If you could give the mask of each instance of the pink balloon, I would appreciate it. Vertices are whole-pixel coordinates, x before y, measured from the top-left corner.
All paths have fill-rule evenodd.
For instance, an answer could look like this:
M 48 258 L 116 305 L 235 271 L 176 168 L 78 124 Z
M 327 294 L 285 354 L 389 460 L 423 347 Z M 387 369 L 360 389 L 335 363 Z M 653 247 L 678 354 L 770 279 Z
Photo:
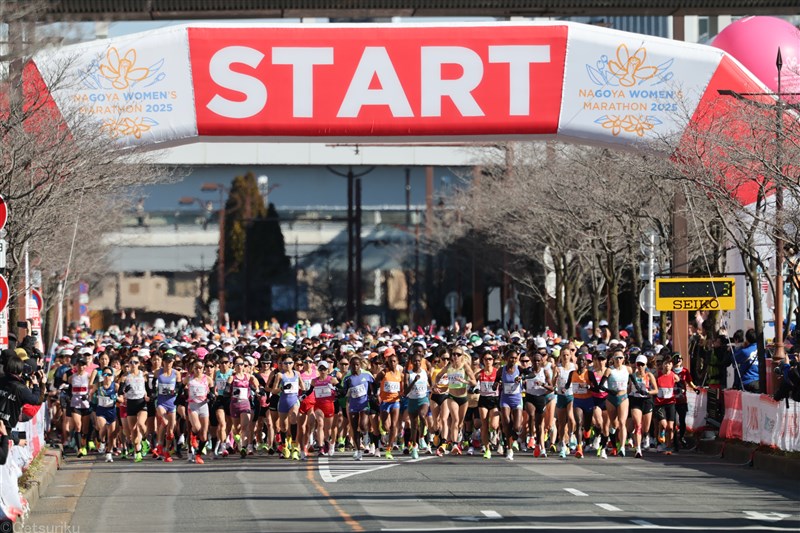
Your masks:
M 740 62 L 772 91 L 778 92 L 778 73 L 776 65 L 777 52 L 780 47 L 783 63 L 781 74 L 781 93 L 800 92 L 800 30 L 785 20 L 772 17 L 757 16 L 739 19 L 722 30 L 713 40 L 712 45 L 727 52 Z M 784 99 L 799 103 L 800 98 L 796 95 Z

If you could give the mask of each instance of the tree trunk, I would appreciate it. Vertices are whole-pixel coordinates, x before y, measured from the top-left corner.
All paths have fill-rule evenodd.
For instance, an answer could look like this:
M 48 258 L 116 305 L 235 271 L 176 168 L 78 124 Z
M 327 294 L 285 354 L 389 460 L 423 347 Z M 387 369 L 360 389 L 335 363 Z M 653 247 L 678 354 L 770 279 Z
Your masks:
M 554 266 L 556 279 L 555 288 L 555 307 L 557 326 L 559 335 L 564 335 L 566 327 L 563 301 L 565 296 L 564 287 L 564 273 L 559 259 L 555 259 L 554 262 Z

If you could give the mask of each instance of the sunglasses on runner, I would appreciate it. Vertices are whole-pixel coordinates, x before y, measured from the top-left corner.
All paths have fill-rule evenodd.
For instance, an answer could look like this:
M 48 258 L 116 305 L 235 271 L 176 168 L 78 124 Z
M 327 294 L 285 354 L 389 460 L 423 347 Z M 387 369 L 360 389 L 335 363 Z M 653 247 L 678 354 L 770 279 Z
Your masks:
M 128 362 L 131 364 L 137 364 L 141 363 L 137 360 L 132 360 Z M 78 364 L 85 364 L 85 362 L 81 363 Z

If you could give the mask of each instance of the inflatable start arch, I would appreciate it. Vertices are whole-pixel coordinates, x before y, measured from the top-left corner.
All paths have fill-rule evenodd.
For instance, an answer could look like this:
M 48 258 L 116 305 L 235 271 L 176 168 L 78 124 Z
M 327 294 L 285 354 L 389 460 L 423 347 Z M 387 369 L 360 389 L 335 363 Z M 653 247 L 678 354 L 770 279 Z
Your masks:
M 623 145 L 682 133 L 686 115 L 717 96 L 717 88 L 757 93 L 767 89 L 732 57 L 715 48 L 572 23 L 560 22 L 423 25 L 184 25 L 62 48 L 36 56 L 34 63 L 64 118 L 92 116 L 124 144 L 158 146 L 224 138 L 319 141 L 334 140 L 438 141 L 556 137 L 568 141 Z M 66 83 L 54 85 L 57 77 Z

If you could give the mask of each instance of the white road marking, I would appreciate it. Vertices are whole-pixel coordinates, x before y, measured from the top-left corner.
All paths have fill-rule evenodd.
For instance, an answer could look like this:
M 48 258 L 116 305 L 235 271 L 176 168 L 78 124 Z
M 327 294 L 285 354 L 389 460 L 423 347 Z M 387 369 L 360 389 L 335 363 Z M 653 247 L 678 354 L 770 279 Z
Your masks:
M 658 528 L 661 526 L 656 526 L 656 525 L 641 519 L 634 519 L 636 520 L 631 520 L 631 522 L 644 528 Z
M 746 518 L 753 520 L 759 520 L 775 522 L 779 521 L 790 516 L 789 514 L 786 514 L 774 512 L 768 512 L 764 513 L 755 511 L 742 511 L 747 515 Z
M 502 519 L 502 514 L 501 516 L 498 512 L 491 510 L 482 510 L 481 513 L 486 517 L 490 519 Z
M 576 530 L 576 525 L 557 525 L 553 524 L 541 525 L 535 524 L 513 525 L 508 524 L 500 525 L 492 525 L 485 524 L 478 526 L 436 527 L 435 531 L 449 531 L 460 532 L 467 531 L 512 530 L 529 531 Z M 788 532 L 798 531 L 795 529 L 761 525 L 733 527 L 727 526 L 679 526 L 675 525 L 667 526 L 651 525 L 640 527 L 650 529 L 676 531 L 765 531 Z M 422 532 L 427 533 L 431 528 L 425 527 L 423 528 L 381 528 L 383 532 L 411 533 Z
M 397 466 L 406 463 L 416 462 L 433 458 L 433 456 L 429 457 L 425 457 L 414 460 L 400 461 L 380 460 L 366 459 L 360 462 L 347 458 L 342 457 L 342 460 L 331 461 L 326 457 L 320 457 L 318 461 L 319 465 L 318 468 L 321 479 L 327 483 L 334 483 L 342 479 L 357 475 L 376 471 Z
M 613 512 L 617 512 L 621 511 L 621 509 L 613 505 L 606 503 L 595 503 L 595 505 L 605 510 Z
M 577 489 L 573 488 L 564 488 L 564 490 L 575 496 L 583 497 L 587 497 L 589 495 Z

